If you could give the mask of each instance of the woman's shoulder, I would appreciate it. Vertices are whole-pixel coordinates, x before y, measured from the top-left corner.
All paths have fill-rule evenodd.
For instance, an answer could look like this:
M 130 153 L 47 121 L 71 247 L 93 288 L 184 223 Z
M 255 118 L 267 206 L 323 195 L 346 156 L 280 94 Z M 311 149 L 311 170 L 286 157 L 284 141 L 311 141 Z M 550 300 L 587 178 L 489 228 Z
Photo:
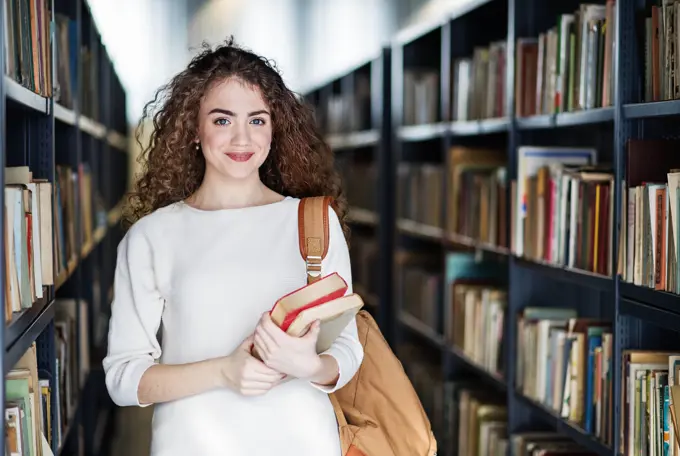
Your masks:
M 162 230 L 167 230 L 172 228 L 172 220 L 182 216 L 181 202 L 176 202 L 154 210 L 136 220 L 128 229 L 126 233 L 126 237 L 138 238 L 141 237 L 153 237 L 158 234 Z

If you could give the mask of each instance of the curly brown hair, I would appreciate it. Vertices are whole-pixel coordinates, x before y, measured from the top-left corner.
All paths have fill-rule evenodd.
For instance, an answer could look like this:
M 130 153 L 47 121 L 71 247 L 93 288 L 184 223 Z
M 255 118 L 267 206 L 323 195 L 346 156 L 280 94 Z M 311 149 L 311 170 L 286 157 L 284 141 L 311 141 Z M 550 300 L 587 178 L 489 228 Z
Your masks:
M 349 230 L 346 220 L 347 204 L 340 182 L 339 174 L 335 168 L 333 154 L 317 128 L 312 109 L 285 84 L 274 63 L 235 44 L 231 36 L 223 43 L 213 48 L 206 43 L 185 69 L 158 90 L 154 98 L 145 106 L 135 137 L 142 151 L 139 159 L 142 165 L 142 175 L 136 182 L 130 196 L 125 220 L 131 224 L 153 211 L 186 198 L 197 190 L 202 181 L 206 165 L 202 152 L 197 150 L 193 141 L 198 136 L 198 114 L 200 103 L 207 89 L 214 83 L 234 76 L 258 88 L 271 111 L 273 125 L 271 151 L 259 171 L 262 182 L 271 189 L 283 195 L 299 198 L 314 196 L 330 196 L 334 198 L 333 208 L 338 215 L 345 237 L 349 239 Z M 153 119 L 153 128 L 148 145 L 144 146 L 141 141 L 143 124 L 146 119 Z

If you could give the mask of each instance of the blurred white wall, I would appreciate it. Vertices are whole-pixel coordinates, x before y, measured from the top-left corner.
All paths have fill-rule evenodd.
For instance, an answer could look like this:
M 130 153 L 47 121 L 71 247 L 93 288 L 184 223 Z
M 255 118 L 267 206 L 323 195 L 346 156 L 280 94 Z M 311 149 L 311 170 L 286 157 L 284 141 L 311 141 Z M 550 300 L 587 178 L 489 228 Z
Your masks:
M 184 66 L 203 41 L 218 42 L 233 34 L 239 43 L 275 61 L 285 80 L 293 90 L 303 92 L 377 55 L 398 30 L 414 22 L 427 21 L 472 0 L 164 0 L 88 0 L 105 43 L 128 92 L 128 111 L 130 124 L 136 123 L 146 102 L 151 99 L 156 89 Z
M 90 7 L 103 41 L 127 92 L 127 103 L 128 119 L 130 123 L 135 123 L 141 115 L 143 105 L 153 97 L 155 90 L 186 64 L 189 55 L 187 43 L 187 0 L 88 0 Z

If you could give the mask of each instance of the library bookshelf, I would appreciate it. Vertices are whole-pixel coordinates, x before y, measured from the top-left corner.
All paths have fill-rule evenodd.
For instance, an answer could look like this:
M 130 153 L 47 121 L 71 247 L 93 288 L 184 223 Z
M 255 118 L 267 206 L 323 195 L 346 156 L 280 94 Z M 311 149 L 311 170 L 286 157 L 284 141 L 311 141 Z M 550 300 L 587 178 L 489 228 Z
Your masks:
M 120 226 L 123 198 L 127 189 L 129 148 L 125 92 L 99 33 L 86 0 L 4 0 L 0 9 L 0 29 L 5 30 L 0 55 L 4 70 L 0 82 L 0 155 L 5 170 L 0 176 L 4 188 L 1 221 L 4 234 L 0 270 L 5 316 L 4 325 L 0 325 L 0 338 L 5 344 L 0 353 L 5 379 L 0 390 L 4 408 L 4 432 L 0 434 L 0 449 L 42 456 L 42 444 L 46 442 L 53 454 L 107 455 L 106 437 L 113 431 L 112 404 L 106 392 L 101 360 L 105 352 L 109 304 L 111 300 L 116 248 L 123 234 Z
M 433 22 L 400 31 L 375 58 L 305 92 L 332 147 L 345 180 L 353 231 L 352 259 L 360 289 L 375 300 L 382 327 L 419 392 L 433 423 L 442 455 L 518 454 L 531 443 L 543 448 L 581 450 L 594 455 L 679 454 L 670 399 L 677 401 L 680 359 L 680 297 L 677 176 L 680 171 L 680 84 L 675 74 L 680 2 L 620 0 L 546 2 L 539 0 L 467 0 Z

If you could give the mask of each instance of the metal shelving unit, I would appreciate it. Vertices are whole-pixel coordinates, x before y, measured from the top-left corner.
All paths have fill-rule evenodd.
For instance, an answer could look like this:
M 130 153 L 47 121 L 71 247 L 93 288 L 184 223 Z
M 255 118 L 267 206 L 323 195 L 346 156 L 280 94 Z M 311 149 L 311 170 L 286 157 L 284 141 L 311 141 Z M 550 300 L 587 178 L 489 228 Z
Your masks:
M 640 102 L 641 62 L 635 23 L 640 6 L 635 0 L 616 0 L 617 34 L 613 72 L 615 76 L 613 105 L 588 110 L 527 117 L 516 117 L 514 90 L 507 90 L 505 102 L 507 117 L 453 123 L 450 116 L 452 59 L 471 54 L 474 46 L 485 45 L 497 39 L 507 39 L 505 68 L 515 68 L 516 38 L 534 37 L 554 26 L 560 14 L 578 9 L 579 1 L 549 2 L 538 0 L 472 0 L 461 2 L 448 16 L 401 31 L 385 51 L 390 57 L 381 98 L 373 108 L 382 110 L 383 128 L 379 141 L 381 149 L 379 175 L 380 198 L 372 209 L 379 225 L 380 282 L 378 295 L 384 328 L 388 330 L 393 348 L 412 336 L 440 354 L 442 374 L 447 378 L 455 378 L 464 371 L 471 372 L 507 398 L 509 433 L 536 428 L 553 429 L 598 455 L 618 455 L 622 414 L 620 400 L 624 381 L 621 377 L 623 349 L 658 348 L 645 334 L 661 331 L 680 332 L 680 296 L 623 282 L 617 274 L 611 277 L 514 256 L 507 248 L 483 244 L 463 236 L 449 234 L 440 228 L 398 218 L 396 212 L 397 165 L 405 160 L 445 163 L 446 151 L 454 144 L 497 144 L 502 141 L 507 150 L 507 180 L 516 179 L 516 149 L 522 145 L 545 144 L 571 146 L 597 146 L 603 159 L 614 164 L 616 189 L 625 181 L 626 146 L 629 139 L 652 137 L 652 123 L 670 119 L 680 120 L 680 100 L 651 103 Z M 579 315 L 606 319 L 612 322 L 613 345 L 613 429 L 611 446 L 605 445 L 580 427 L 518 392 L 516 387 L 517 315 L 527 306 L 541 305 L 578 308 Z M 445 341 L 440 328 L 432 328 L 404 311 L 404 297 L 394 273 L 399 248 L 412 248 L 444 253 L 453 247 L 466 247 L 481 253 L 494 255 L 507 266 L 508 300 L 504 333 L 505 373 L 501 376 L 487 372 Z M 439 74 L 438 118 L 430 124 L 405 125 L 403 117 L 404 101 L 404 69 L 411 67 L 430 67 Z M 340 76 L 307 95 L 318 107 L 323 97 L 336 90 L 344 76 Z M 617 191 L 614 197 L 614 246 L 618 245 L 621 222 L 621 194 Z M 344 141 L 332 138 L 338 157 L 347 152 Z M 442 220 L 445 216 L 448 181 L 443 183 Z M 506 87 L 515 88 L 514 70 L 506 74 Z M 655 135 L 678 137 L 677 132 L 665 130 Z M 611 251 L 613 265 L 618 263 L 618 247 Z M 360 210 L 357 222 L 366 224 L 366 214 Z
M 78 406 L 71 416 L 58 416 L 57 398 L 59 392 L 57 364 L 55 317 L 59 303 L 67 301 L 76 304 L 76 340 L 69 341 L 80 348 L 81 326 L 80 302 L 84 300 L 89 306 L 88 334 L 92 335 L 100 309 L 93 308 L 93 301 L 105 302 L 113 281 L 116 247 L 123 234 L 119 225 L 120 213 L 116 208 L 127 186 L 128 167 L 127 124 L 125 113 L 126 95 L 100 36 L 86 0 L 51 0 L 46 3 L 52 23 L 48 24 L 50 44 L 47 49 L 52 65 L 49 69 L 53 89 L 49 97 L 17 81 L 10 74 L 0 78 L 0 154 L 3 166 L 28 166 L 34 177 L 51 181 L 54 194 L 57 184 L 57 167 L 69 167 L 75 179 L 89 168 L 93 188 L 101 197 L 107 216 L 93 220 L 95 231 L 92 242 L 85 245 L 80 223 L 75 223 L 76 239 L 75 256 L 68 261 L 68 267 L 54 279 L 54 285 L 43 287 L 43 298 L 39 299 L 29 308 L 13 314 L 11 320 L 0 326 L 0 340 L 4 340 L 4 349 L 0 353 L 5 376 L 32 345 L 36 344 L 39 377 L 51 379 L 51 435 L 56 437 L 62 418 L 68 420 L 68 426 L 61 429 L 62 443 L 53 438 L 51 448 L 54 454 L 106 455 L 106 444 L 96 451 L 92 437 L 99 428 L 105 435 L 111 431 L 113 404 L 108 397 L 101 372 L 102 341 L 87 340 L 91 359 L 74 361 L 78 371 L 82 362 L 87 361 L 92 368 L 86 379 L 76 381 L 78 391 L 72 392 Z M 57 60 L 70 57 L 57 54 L 57 17 L 66 17 L 70 22 L 70 45 L 75 48 L 68 61 L 72 70 L 78 70 L 72 76 L 72 104 L 67 107 L 59 97 Z M 81 82 L 90 75 L 96 80 L 98 105 L 86 106 L 86 101 L 95 98 Z M 80 195 L 76 191 L 74 221 L 80 221 L 84 212 Z M 7 28 L 6 3 L 12 0 L 3 0 L 0 10 L 0 28 Z M 0 261 L 0 286 L 5 288 L 5 263 Z M 5 62 L 7 43 L 0 46 L 0 60 Z M 84 60 L 81 50 L 91 52 L 96 58 Z M 2 382 L 0 400 L 5 404 L 5 382 Z M 0 448 L 5 446 L 5 432 L 0 434 Z M 5 255 L 5 245 L 1 242 L 0 255 Z M 52 210 L 56 208 L 56 196 L 53 195 Z M 109 425 L 102 429 L 100 417 Z M 4 184 L 4 173 L 0 173 L 0 182 Z M 58 257 L 54 251 L 55 264 Z

